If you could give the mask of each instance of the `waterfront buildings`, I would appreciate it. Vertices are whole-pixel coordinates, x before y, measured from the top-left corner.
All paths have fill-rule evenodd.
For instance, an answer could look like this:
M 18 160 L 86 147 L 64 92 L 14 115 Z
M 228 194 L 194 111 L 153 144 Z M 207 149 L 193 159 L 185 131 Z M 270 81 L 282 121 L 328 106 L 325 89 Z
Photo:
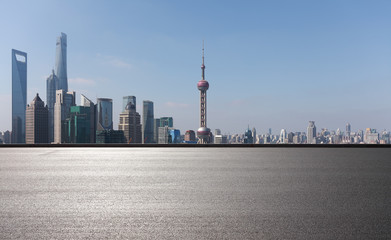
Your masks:
M 196 143 L 196 139 L 195 132 L 192 130 L 187 130 L 184 137 L 184 141 L 187 142 L 192 142 Z
M 280 135 L 279 142 L 283 144 L 286 143 L 287 143 L 287 131 L 284 129 L 282 129 L 280 133 Z
M 90 121 L 89 125 L 90 129 L 89 131 L 90 135 L 90 139 L 89 142 L 91 143 L 95 143 L 96 141 L 96 123 L 97 125 L 96 116 L 96 107 L 94 103 L 92 101 L 82 94 L 81 95 L 81 103 L 80 105 L 84 107 L 88 107 L 89 109 L 89 116 Z
M 379 143 L 379 133 L 377 133 L 376 129 L 367 128 L 364 135 L 364 143 L 369 144 L 375 144 Z
M 154 111 L 153 102 L 151 101 L 147 100 L 143 101 L 143 114 L 142 133 L 142 139 L 143 143 L 154 143 Z
M 169 127 L 173 127 L 173 118 L 171 117 L 161 117 L 160 120 L 160 127 L 168 126 Z
M 27 96 L 27 53 L 12 49 L 12 135 L 11 139 L 12 143 L 25 143 L 25 133 Z
M 140 114 L 136 111 L 136 107 L 132 102 L 128 102 L 128 103 L 125 109 L 120 115 L 120 119 L 118 129 L 123 131 L 127 143 L 142 143 L 142 135 L 140 119 Z
M 67 36 L 65 33 L 61 33 L 61 35 L 57 38 L 56 45 L 56 49 L 55 70 L 55 74 L 58 78 L 59 82 L 58 83 L 58 89 L 61 89 L 68 93 L 67 64 Z
M 176 129 L 170 129 L 169 132 L 169 136 L 171 139 L 170 138 L 169 143 L 177 144 L 182 142 L 181 141 L 180 130 Z
M 48 109 L 37 93 L 36 97 L 33 100 L 26 108 L 26 144 L 49 143 L 48 134 Z
M 121 130 L 114 130 L 110 129 L 112 130 L 97 130 L 96 133 L 96 143 L 100 144 L 119 143 L 126 143 L 126 138 L 125 140 L 124 132 Z
M 160 118 L 155 118 L 154 121 L 154 142 L 157 143 L 159 142 L 159 132 L 160 122 Z
M 109 130 L 113 130 L 113 122 L 112 118 L 113 112 L 113 106 L 112 99 L 106 98 L 98 98 L 97 101 L 96 111 L 97 117 L 96 115 L 97 125 L 96 127 L 97 131 Z
M 307 128 L 307 143 L 310 144 L 316 144 L 316 129 L 315 122 L 313 121 L 309 121 L 309 124 Z
M 252 144 L 253 142 L 253 136 L 251 131 L 249 127 L 248 128 L 245 132 L 243 140 L 243 143 L 248 144 Z
M 197 87 L 200 92 L 200 127 L 197 132 L 198 140 L 199 138 L 198 143 L 201 144 L 205 144 L 210 142 L 210 130 L 207 126 L 207 95 L 206 93 L 209 87 L 209 83 L 205 79 L 205 74 L 204 53 L 204 48 L 203 46 L 202 53 L 202 63 L 201 67 L 202 71 L 202 79 L 197 83 Z
M 56 91 L 56 100 L 54 108 L 54 143 L 61 143 L 65 142 L 66 130 L 64 124 L 64 122 L 68 116 L 69 115 L 71 106 L 75 106 L 75 92 L 65 92 L 64 88 Z
M 129 102 L 133 104 L 135 108 L 136 111 L 136 97 L 134 96 L 124 96 L 123 99 L 122 112 L 124 112 L 126 107 Z
M 55 75 L 54 70 L 52 70 L 52 74 L 47 78 L 46 85 L 46 97 L 47 101 L 46 101 L 48 108 L 48 124 L 49 138 L 49 142 L 53 142 L 54 140 L 54 107 L 56 99 L 56 92 L 59 88 L 59 80 L 57 76 Z
M 166 127 L 159 127 L 158 130 L 159 131 L 158 138 L 159 136 L 158 141 L 158 143 L 161 144 L 168 144 L 170 140 L 170 134 L 169 129 L 170 131 L 169 127 L 165 126 Z
M 91 143 L 91 122 L 91 118 L 95 118 L 91 115 L 90 106 L 71 106 L 69 116 L 65 122 L 65 143 Z

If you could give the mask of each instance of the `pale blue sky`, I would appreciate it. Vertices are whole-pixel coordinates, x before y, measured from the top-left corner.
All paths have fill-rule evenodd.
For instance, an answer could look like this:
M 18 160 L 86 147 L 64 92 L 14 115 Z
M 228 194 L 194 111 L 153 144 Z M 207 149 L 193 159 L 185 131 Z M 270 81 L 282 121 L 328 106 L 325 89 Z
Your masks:
M 138 104 L 138 112 L 142 113 L 141 102 L 148 99 L 155 103 L 155 117 L 173 116 L 175 126 L 183 132 L 188 129 L 196 130 L 199 125 L 199 93 L 195 85 L 201 76 L 201 57 L 202 39 L 206 40 L 206 78 L 210 83 L 208 94 L 208 125 L 211 129 L 220 128 L 223 133 L 242 133 L 248 126 L 257 128 L 258 133 L 266 132 L 269 127 L 277 134 L 283 127 L 290 131 L 305 131 L 309 120 L 315 120 L 317 128 L 344 129 L 347 122 L 351 123 L 353 131 L 370 127 L 380 130 L 391 128 L 391 1 L 340 1 L 170 1 L 0 1 L 0 107 L 2 114 L 0 121 L 0 132 L 11 128 L 11 48 L 28 52 L 28 103 L 38 93 L 46 102 L 46 78 L 54 66 L 56 37 L 62 32 L 68 34 L 68 67 L 69 89 L 76 91 L 79 105 L 81 92 L 94 101 L 99 97 L 114 98 L 114 127 L 117 128 L 119 112 L 122 106 L 122 95 L 136 95 Z

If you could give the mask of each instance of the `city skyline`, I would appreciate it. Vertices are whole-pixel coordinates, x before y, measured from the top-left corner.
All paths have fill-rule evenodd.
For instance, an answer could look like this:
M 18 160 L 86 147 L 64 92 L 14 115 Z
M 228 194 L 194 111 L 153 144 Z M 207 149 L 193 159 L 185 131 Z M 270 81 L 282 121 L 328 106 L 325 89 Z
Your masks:
M 282 129 L 289 131 L 306 131 L 308 121 L 315 121 L 318 128 L 343 129 L 348 121 L 353 131 L 375 128 L 379 131 L 391 129 L 391 97 L 389 91 L 391 84 L 391 35 L 388 30 L 390 3 L 382 1 L 372 5 L 361 1 L 314 3 L 307 1 L 275 3 L 242 4 L 230 2 L 220 10 L 217 4 L 182 4 L 172 2 L 164 5 L 158 2 L 144 3 L 140 2 L 111 4 L 99 2 L 94 5 L 97 9 L 88 11 L 89 2 L 78 3 L 78 9 L 72 7 L 70 3 L 44 2 L 35 3 L 25 2 L 19 19 L 5 27 L 0 42 L 0 78 L 4 86 L 0 91 L 1 110 L 5 113 L 0 121 L 0 131 L 11 130 L 11 62 L 8 55 L 12 48 L 29 54 L 29 67 L 27 73 L 27 99 L 32 99 L 38 92 L 42 99 L 46 99 L 46 82 L 55 62 L 55 40 L 61 32 L 67 33 L 68 88 L 77 93 L 76 102 L 83 93 L 95 102 L 97 98 L 113 98 L 113 127 L 118 126 L 123 96 L 135 96 L 139 99 L 138 103 L 148 99 L 154 102 L 154 116 L 173 116 L 176 127 L 183 132 L 190 129 L 197 130 L 199 123 L 199 93 L 193 89 L 199 78 L 199 64 L 202 40 L 205 39 L 208 74 L 214 85 L 208 95 L 208 128 L 221 129 L 223 133 L 243 133 L 248 124 L 255 127 L 260 134 L 272 128 L 275 135 Z M 48 16 L 42 13 L 51 8 L 55 9 L 64 8 L 64 14 L 74 14 L 75 20 L 58 16 L 57 21 L 47 21 Z M 31 20 L 22 31 L 15 31 L 27 18 Z M 133 16 L 124 13 L 133 7 L 140 11 Z M 96 17 L 106 9 L 110 14 L 100 20 Z M 197 18 L 200 9 L 205 11 L 206 18 Z M 149 19 L 144 16 L 147 11 L 157 14 Z M 29 5 L 42 6 L 40 10 L 30 10 Z M 10 13 L 5 12 L 0 17 L 3 23 Z M 92 21 L 84 22 L 83 10 Z M 7 3 L 3 9 L 12 8 L 16 3 Z M 119 11 L 118 16 L 110 15 L 117 7 Z M 129 26 L 122 32 L 122 20 Z M 145 21 L 135 21 L 138 17 Z M 102 38 L 97 38 L 99 30 Z M 89 23 L 91 28 L 85 30 Z M 139 103 L 137 109 L 143 108 Z

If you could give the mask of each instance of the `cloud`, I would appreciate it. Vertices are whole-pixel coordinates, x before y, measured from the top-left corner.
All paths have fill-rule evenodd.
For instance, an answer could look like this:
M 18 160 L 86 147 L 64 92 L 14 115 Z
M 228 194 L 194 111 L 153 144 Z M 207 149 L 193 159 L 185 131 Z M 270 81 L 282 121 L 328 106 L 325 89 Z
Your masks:
M 90 85 L 94 85 L 97 83 L 93 80 L 84 78 L 71 78 L 67 80 L 69 81 L 69 83 L 81 85 L 87 85 L 92 86 Z
M 133 69 L 134 66 L 131 64 L 117 57 L 113 56 L 107 56 L 99 54 L 97 54 L 97 57 L 100 62 L 105 65 L 109 65 L 116 68 L 126 69 L 131 70 L 129 69 Z
M 170 102 L 166 102 L 165 105 L 166 107 L 175 108 L 187 108 L 191 105 L 183 103 Z

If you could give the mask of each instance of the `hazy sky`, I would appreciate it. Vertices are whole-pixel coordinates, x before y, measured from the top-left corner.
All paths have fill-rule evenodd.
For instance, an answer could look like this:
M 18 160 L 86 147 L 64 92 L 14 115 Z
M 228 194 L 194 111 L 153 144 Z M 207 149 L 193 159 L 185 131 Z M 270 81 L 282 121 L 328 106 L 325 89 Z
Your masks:
M 112 98 L 114 103 L 114 126 L 117 130 L 123 95 L 133 95 L 137 96 L 137 111 L 142 115 L 142 100 L 154 101 L 155 117 L 173 116 L 174 126 L 183 132 L 188 129 L 196 130 L 199 126 L 199 93 L 196 86 L 201 77 L 201 51 L 203 38 L 205 42 L 206 79 L 211 83 L 208 95 L 208 125 L 211 129 L 220 128 L 223 133 L 243 133 L 247 126 L 255 127 L 258 133 L 264 133 L 270 127 L 276 135 L 283 127 L 289 131 L 305 131 L 309 120 L 314 120 L 317 128 L 344 129 L 347 122 L 351 123 L 353 131 L 369 127 L 391 130 L 391 0 L 297 1 L 159 1 L 39 1 L 0 1 L 0 131 L 11 130 L 11 48 L 17 49 L 28 53 L 28 104 L 37 92 L 46 103 L 46 79 L 54 67 L 56 38 L 63 32 L 68 35 L 68 73 L 69 89 L 77 92 L 77 104 L 80 104 L 80 92 L 95 102 L 97 97 Z

